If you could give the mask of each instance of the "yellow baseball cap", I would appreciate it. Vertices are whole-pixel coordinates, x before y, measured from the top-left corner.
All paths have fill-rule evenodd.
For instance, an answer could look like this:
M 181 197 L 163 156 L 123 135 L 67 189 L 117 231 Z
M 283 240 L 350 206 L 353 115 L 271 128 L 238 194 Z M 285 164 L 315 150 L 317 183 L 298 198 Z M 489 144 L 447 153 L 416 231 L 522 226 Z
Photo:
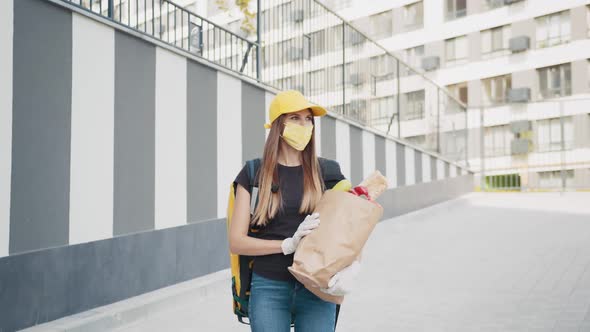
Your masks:
M 269 123 L 264 124 L 264 128 L 270 129 L 272 122 L 282 114 L 297 112 L 309 108 L 311 109 L 314 116 L 322 116 L 327 113 L 326 109 L 320 106 L 310 103 L 298 90 L 287 90 L 279 93 L 274 97 L 270 105 L 269 116 Z

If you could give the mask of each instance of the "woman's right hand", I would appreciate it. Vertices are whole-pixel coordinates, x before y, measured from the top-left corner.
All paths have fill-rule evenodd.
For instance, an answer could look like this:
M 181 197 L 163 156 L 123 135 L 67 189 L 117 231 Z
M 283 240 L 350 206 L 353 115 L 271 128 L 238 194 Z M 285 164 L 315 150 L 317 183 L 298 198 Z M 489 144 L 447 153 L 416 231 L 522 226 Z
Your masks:
M 320 222 L 319 216 L 318 212 L 308 215 L 307 215 L 303 222 L 299 226 L 297 230 L 292 237 L 284 239 L 281 245 L 282 250 L 284 255 L 288 255 L 294 253 L 298 246 L 301 239 L 307 235 L 312 232 L 312 230 L 318 227 Z

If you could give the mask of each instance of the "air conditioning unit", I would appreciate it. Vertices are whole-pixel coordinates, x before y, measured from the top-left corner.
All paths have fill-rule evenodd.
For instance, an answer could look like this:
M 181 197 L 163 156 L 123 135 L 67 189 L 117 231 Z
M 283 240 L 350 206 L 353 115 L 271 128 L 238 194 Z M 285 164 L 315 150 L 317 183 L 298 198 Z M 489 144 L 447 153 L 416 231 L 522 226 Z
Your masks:
M 510 123 L 510 129 L 512 133 L 520 133 L 524 132 L 531 131 L 532 127 L 531 121 L 527 120 L 521 120 L 519 121 L 515 121 Z
M 426 71 L 431 71 L 439 68 L 440 66 L 440 57 L 438 56 L 431 56 L 427 57 L 422 58 L 422 68 Z
M 519 52 L 524 51 L 530 48 L 530 37 L 526 36 L 516 36 L 518 37 L 514 37 L 509 40 L 509 48 L 513 53 L 515 52 Z
M 295 22 L 303 22 L 304 18 L 304 11 L 301 9 L 297 9 L 299 10 L 294 10 L 292 13 L 292 20 Z
M 518 103 L 519 102 L 526 102 L 530 101 L 531 94 L 530 92 L 530 88 L 526 87 L 521 87 L 523 88 L 513 88 L 508 90 L 507 93 L 507 98 L 508 102 Z
M 365 76 L 362 74 L 356 73 L 354 73 L 350 75 L 350 80 L 351 84 L 357 86 L 365 83 Z
M 530 139 L 519 138 L 511 141 L 511 154 L 514 155 L 522 154 L 526 154 L 530 151 L 531 141 Z
M 523 0 L 506 0 L 503 2 L 507 5 L 513 4 L 519 2 Z
M 303 48 L 297 47 L 290 47 L 292 48 L 288 49 L 288 59 L 291 61 L 299 60 L 303 58 Z

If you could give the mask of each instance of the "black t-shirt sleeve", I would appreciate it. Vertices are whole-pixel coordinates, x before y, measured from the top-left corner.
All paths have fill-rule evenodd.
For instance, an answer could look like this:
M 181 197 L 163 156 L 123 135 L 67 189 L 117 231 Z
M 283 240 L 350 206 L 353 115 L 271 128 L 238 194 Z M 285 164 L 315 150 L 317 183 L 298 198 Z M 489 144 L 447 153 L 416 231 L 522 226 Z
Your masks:
M 234 182 L 241 185 L 251 194 L 251 190 L 249 187 L 250 182 L 249 180 L 248 171 L 248 167 L 246 163 L 244 166 L 238 174 Z

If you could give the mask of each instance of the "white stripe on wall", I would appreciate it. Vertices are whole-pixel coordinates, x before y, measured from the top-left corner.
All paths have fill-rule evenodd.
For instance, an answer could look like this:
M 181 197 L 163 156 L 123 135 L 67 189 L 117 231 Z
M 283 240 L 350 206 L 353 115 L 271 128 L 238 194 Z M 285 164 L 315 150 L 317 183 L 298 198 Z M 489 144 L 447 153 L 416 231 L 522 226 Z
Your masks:
M 457 175 L 457 167 L 454 165 L 452 164 L 448 167 L 450 167 L 450 177 L 456 177 Z
M 339 162 L 342 174 L 349 180 L 351 176 L 351 165 L 350 138 L 350 133 L 349 124 L 345 122 L 336 119 L 335 129 L 336 137 L 336 160 Z
M 264 123 L 267 123 L 269 120 L 269 111 L 271 102 L 275 95 L 269 92 L 265 92 L 265 114 Z M 265 131 L 265 139 L 267 138 L 270 131 L 270 129 L 267 129 L 263 127 L 263 128 Z
M 113 194 L 114 138 L 114 30 L 111 28 L 73 12 L 72 19 L 72 102 L 71 127 L 71 156 L 69 230 L 69 244 L 75 244 L 109 238 L 113 236 Z
M 421 153 L 422 157 L 422 176 L 423 182 L 428 182 L 432 181 L 431 176 L 431 170 L 430 155 L 423 153 Z
M 315 136 L 315 140 L 316 154 L 317 156 L 321 156 L 321 122 L 322 117 L 318 116 L 317 115 L 314 119 L 315 125 L 314 124 Z
M 411 148 L 407 146 L 405 146 L 405 163 L 406 185 L 411 185 L 415 184 L 415 170 L 414 149 Z
M 156 74 L 155 120 L 155 229 L 159 229 L 187 224 L 187 94 L 187 63 L 185 58 L 161 48 L 156 48 Z
M 217 212 L 218 218 L 226 217 L 227 201 L 227 194 L 231 183 L 238 174 L 242 167 L 242 134 L 241 125 L 242 121 L 241 114 L 241 81 L 238 79 L 218 71 L 217 90 L 217 103 L 218 107 L 217 111 L 217 150 L 218 182 Z M 227 98 L 227 96 L 232 96 L 232 98 Z
M 373 133 L 363 130 L 362 133 L 362 146 L 363 152 L 362 150 L 363 160 L 363 179 L 367 178 L 375 169 L 375 136 Z
M 11 169 L 12 137 L 12 81 L 13 77 L 12 73 L 13 69 L 13 0 L 0 1 L 0 45 L 4 46 L 0 54 L 0 94 L 0 157 L 0 198 L 0 257 L 9 256 L 10 213 Z
M 388 180 L 388 188 L 392 188 L 397 187 L 397 168 L 396 147 L 396 142 L 389 139 L 385 139 L 386 149 L 386 176 Z
M 445 172 L 444 161 L 437 159 L 437 179 L 444 179 L 445 177 Z

